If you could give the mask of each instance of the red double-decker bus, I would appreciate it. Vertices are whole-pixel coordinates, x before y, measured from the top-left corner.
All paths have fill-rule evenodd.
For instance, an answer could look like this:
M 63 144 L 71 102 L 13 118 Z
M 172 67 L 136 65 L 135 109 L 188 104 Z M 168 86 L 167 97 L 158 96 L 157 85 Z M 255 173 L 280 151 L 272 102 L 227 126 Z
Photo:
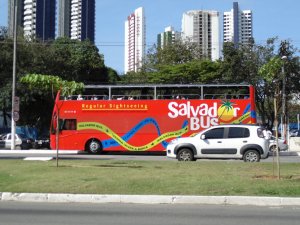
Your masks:
M 256 124 L 255 101 L 255 91 L 252 85 L 207 85 L 195 84 L 192 85 L 85 85 L 85 94 L 77 96 L 63 96 L 57 95 L 52 117 L 50 141 L 52 149 L 69 150 L 80 150 L 92 153 L 100 153 L 104 151 L 164 151 L 169 141 L 177 137 L 194 135 L 203 129 L 220 124 Z

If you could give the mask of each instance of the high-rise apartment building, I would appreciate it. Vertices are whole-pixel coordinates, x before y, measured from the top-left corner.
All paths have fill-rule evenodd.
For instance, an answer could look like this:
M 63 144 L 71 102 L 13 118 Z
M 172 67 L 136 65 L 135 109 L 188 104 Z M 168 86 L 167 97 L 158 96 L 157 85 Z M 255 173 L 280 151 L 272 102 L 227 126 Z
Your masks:
M 224 42 L 233 42 L 237 47 L 239 43 L 244 44 L 248 43 L 251 38 L 253 37 L 252 16 L 252 11 L 250 10 L 245 10 L 241 11 L 239 8 L 238 2 L 233 2 L 233 9 L 229 12 L 224 12 L 223 17 L 223 38 Z
M 182 37 L 183 41 L 187 41 L 195 43 L 198 45 L 201 52 L 199 53 L 204 57 L 209 58 L 213 60 L 216 60 L 220 58 L 220 45 L 219 22 L 219 12 L 215 11 L 191 10 L 183 14 L 182 21 Z
M 33 36 L 43 41 L 55 38 L 55 20 L 56 4 L 56 0 L 24 0 L 24 12 L 23 23 L 24 35 L 29 37 L 29 38 Z
M 145 16 L 143 7 L 139 7 L 141 8 L 136 9 L 134 13 L 130 14 L 125 22 L 125 61 L 124 70 L 125 74 L 130 71 L 138 71 L 141 66 L 143 65 L 143 61 L 145 57 L 146 45 L 146 31 Z
M 59 0 L 59 6 L 58 29 L 58 36 L 61 37 L 65 36 L 74 39 L 83 40 L 88 39 L 93 43 L 95 39 L 95 0 Z
M 16 2 L 17 10 L 17 17 L 16 26 L 19 27 L 23 27 L 24 5 L 24 0 L 8 0 L 8 34 L 9 36 L 13 36 L 13 32 L 14 16 L 14 7 L 15 9 L 14 1 Z
M 58 37 L 70 37 L 71 29 L 70 29 L 71 11 L 71 0 L 59 0 L 58 3 Z
M 170 44 L 173 44 L 175 41 L 180 39 L 180 32 L 176 31 L 175 31 L 173 27 L 169 26 L 170 27 L 166 27 L 164 32 L 157 35 L 157 47 L 160 48 L 164 48 L 162 47 L 166 46 Z

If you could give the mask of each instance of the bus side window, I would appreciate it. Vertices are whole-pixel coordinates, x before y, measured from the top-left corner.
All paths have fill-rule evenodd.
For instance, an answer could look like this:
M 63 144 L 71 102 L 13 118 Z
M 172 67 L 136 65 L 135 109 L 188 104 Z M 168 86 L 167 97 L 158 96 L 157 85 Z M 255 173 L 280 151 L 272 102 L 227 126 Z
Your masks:
M 76 119 L 65 119 L 64 123 L 63 130 L 76 130 Z

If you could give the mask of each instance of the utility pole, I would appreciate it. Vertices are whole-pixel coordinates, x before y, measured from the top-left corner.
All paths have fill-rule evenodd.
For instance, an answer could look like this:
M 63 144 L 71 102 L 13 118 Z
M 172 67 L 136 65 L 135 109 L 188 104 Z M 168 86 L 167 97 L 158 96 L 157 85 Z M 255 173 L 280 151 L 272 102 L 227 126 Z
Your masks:
M 277 109 L 277 96 L 279 95 L 275 94 L 274 101 L 274 109 L 275 125 L 275 130 L 276 146 L 276 157 L 277 173 L 277 178 L 279 181 L 280 177 L 280 166 L 279 153 L 279 149 L 278 144 L 279 146 L 278 139 L 278 126 Z M 274 151 L 273 153 L 273 164 L 274 162 Z M 273 176 L 274 174 L 274 170 L 273 171 Z M 274 169 L 274 165 L 273 168 Z
M 14 0 L 14 20 L 13 24 L 14 30 L 14 39 L 13 58 L 13 73 L 12 78 L 13 76 L 12 85 L 12 102 L 11 121 L 11 150 L 14 150 L 15 148 L 15 135 L 16 131 L 15 114 L 15 99 L 16 73 L 16 54 L 17 36 L 17 7 L 16 0 Z
M 283 60 L 282 71 L 282 118 L 283 122 L 282 131 L 282 137 L 285 139 L 283 140 L 287 140 L 287 126 L 286 109 L 286 83 L 285 66 L 285 61 L 287 60 L 287 56 L 282 56 L 281 59 Z

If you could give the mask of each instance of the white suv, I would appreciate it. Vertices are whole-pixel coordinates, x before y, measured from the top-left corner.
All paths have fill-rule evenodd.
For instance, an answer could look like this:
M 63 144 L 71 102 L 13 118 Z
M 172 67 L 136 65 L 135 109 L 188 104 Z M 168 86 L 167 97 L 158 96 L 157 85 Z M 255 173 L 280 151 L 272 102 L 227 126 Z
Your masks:
M 263 127 L 255 125 L 217 125 L 209 128 L 192 137 L 177 138 L 171 141 L 167 148 L 167 157 L 176 158 L 180 161 L 192 161 L 198 158 L 211 158 L 242 159 L 246 162 L 257 162 L 268 157 L 269 145 L 269 140 Z

